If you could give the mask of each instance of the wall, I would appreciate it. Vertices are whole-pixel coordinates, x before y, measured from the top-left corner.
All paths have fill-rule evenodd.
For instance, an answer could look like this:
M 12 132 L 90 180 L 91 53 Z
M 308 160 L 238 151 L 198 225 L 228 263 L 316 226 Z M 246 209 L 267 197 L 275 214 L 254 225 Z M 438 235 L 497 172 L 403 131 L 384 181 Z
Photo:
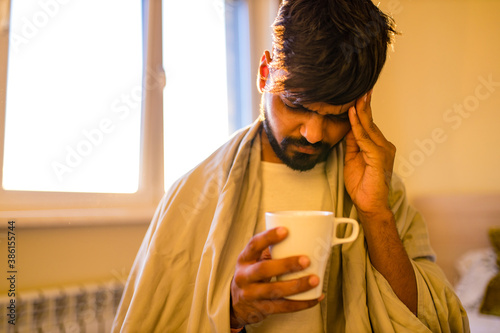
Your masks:
M 277 12 L 279 5 L 279 1 L 275 0 L 253 0 L 248 1 L 249 11 L 249 20 L 251 25 L 250 30 L 250 53 L 251 79 L 250 86 L 252 89 L 252 94 L 251 99 L 253 104 L 252 107 L 253 119 L 256 119 L 259 115 L 260 111 L 259 106 L 260 106 L 261 94 L 257 89 L 256 80 L 259 66 L 261 58 L 266 50 L 272 51 L 272 31 L 271 27 Z
M 31 290 L 41 288 L 100 282 L 106 282 L 110 280 L 125 281 L 148 225 L 131 225 L 79 227 L 75 227 L 69 225 L 54 228 L 16 229 L 17 249 L 18 285 L 18 291 Z M 5 249 L 2 253 L 7 253 Z
M 500 2 L 488 0 L 463 0 L 457 1 L 437 0 L 392 0 L 381 2 L 381 9 L 392 11 L 400 32 L 395 44 L 395 52 L 391 53 L 373 96 L 374 119 L 386 135 L 398 148 L 395 169 L 405 180 L 410 198 L 429 195 L 453 195 L 471 193 L 492 193 L 500 191 L 500 155 L 498 151 L 500 114 L 500 44 L 497 39 L 500 32 Z

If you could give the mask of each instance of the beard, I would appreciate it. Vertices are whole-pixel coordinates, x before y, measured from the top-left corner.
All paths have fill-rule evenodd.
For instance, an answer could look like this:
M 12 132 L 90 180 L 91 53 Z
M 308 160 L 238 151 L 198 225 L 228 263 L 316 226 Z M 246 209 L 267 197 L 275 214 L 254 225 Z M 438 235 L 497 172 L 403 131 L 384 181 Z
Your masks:
M 286 137 L 280 142 L 278 142 L 270 126 L 267 115 L 267 110 L 264 109 L 264 116 L 263 127 L 272 148 L 277 157 L 286 165 L 292 169 L 298 171 L 307 171 L 312 169 L 317 163 L 325 161 L 332 147 L 325 143 L 320 141 L 313 144 L 307 141 L 307 139 L 303 137 L 298 138 Z M 314 154 L 311 154 L 294 151 L 293 152 L 290 146 L 312 148 L 316 149 L 318 153 Z

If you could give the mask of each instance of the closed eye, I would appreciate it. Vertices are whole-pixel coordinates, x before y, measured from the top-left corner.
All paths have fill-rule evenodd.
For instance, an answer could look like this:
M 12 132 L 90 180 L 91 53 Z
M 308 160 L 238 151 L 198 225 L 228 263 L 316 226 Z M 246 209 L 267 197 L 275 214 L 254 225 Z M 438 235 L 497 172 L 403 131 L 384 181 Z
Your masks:
M 299 104 L 295 104 L 291 102 L 290 101 L 283 98 L 281 98 L 282 103 L 288 108 L 294 110 L 302 110 L 306 111 L 306 110 L 303 106 Z
M 344 122 L 349 121 L 349 119 L 348 112 L 345 112 L 341 114 L 333 114 L 327 115 L 327 118 L 332 121 L 337 122 Z
M 281 96 L 280 95 L 280 99 L 283 104 L 289 109 L 294 111 L 295 112 L 310 112 L 317 113 L 317 112 L 309 109 L 297 103 L 294 103 L 287 99 Z M 340 114 L 332 114 L 324 115 L 327 119 L 333 122 L 344 122 L 349 121 L 348 111 Z

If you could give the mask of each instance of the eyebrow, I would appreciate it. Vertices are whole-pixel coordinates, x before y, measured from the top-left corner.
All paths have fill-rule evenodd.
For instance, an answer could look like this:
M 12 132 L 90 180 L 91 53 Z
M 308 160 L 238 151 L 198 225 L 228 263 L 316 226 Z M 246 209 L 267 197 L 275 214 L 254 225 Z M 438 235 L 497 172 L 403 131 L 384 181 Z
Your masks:
M 280 99 L 284 102 L 286 101 L 295 106 L 309 112 L 317 113 L 320 114 L 316 111 L 312 110 L 308 108 L 303 105 L 293 101 L 285 97 L 280 95 Z M 345 118 L 346 114 L 347 116 L 348 114 L 349 107 L 346 112 L 342 112 L 343 108 L 346 104 L 342 104 L 341 107 L 340 112 L 342 113 L 334 114 L 327 114 L 322 116 L 324 116 L 338 118 Z M 287 104 L 285 103 L 284 103 L 285 105 Z

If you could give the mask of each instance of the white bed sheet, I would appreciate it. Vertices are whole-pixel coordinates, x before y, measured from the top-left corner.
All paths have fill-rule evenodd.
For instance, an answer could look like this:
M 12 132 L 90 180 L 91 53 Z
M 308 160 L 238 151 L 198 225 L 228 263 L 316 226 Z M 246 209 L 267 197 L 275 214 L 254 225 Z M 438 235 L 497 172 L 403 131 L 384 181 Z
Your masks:
M 488 284 L 492 277 L 498 273 L 498 267 L 496 262 L 497 256 L 492 247 L 468 252 L 457 261 L 457 269 L 460 275 L 460 279 L 455 286 L 455 290 L 468 314 L 471 331 L 473 333 L 500 333 L 500 317 L 491 315 L 480 314 L 479 310 Z

